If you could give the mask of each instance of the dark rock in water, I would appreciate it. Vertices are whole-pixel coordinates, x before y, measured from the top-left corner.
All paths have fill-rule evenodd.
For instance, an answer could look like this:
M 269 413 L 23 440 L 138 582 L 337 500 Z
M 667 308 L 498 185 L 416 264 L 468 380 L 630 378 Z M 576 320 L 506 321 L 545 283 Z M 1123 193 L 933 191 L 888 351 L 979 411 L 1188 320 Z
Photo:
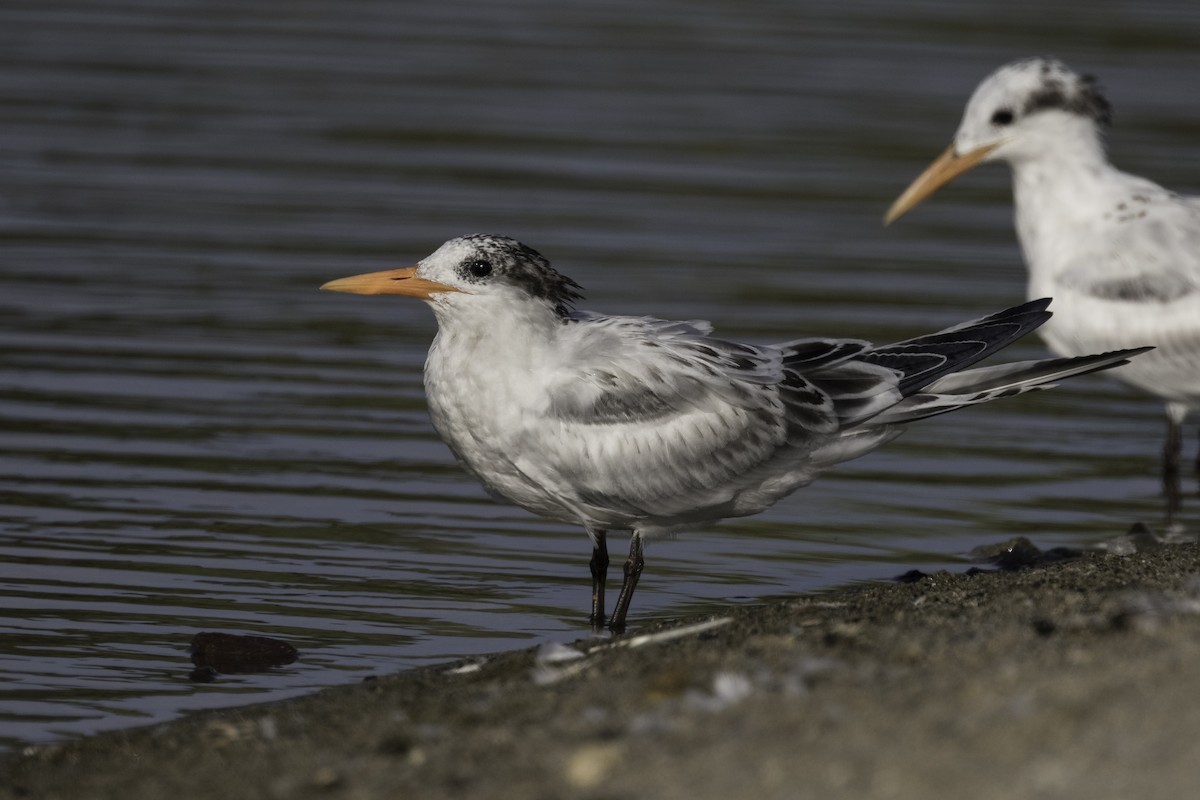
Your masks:
M 1064 547 L 1058 547 L 1043 551 L 1025 537 L 1015 537 L 1002 543 L 977 547 L 968 554 L 973 560 L 990 562 L 1001 570 L 1015 570 L 1076 559 L 1082 557 L 1082 551 Z
M 260 636 L 238 635 L 215 632 L 200 632 L 193 637 L 190 648 L 191 660 L 198 669 L 193 672 L 193 680 L 212 681 L 214 673 L 233 674 L 263 672 L 273 667 L 292 663 L 298 658 L 298 651 L 291 645 L 281 640 Z
M 197 683 L 210 683 L 214 682 L 219 674 L 213 667 L 205 665 L 195 668 L 189 675 L 190 680 Z
M 1034 563 L 1041 557 L 1042 551 L 1026 537 L 1015 537 L 1001 543 L 982 545 L 973 549 L 969 554 L 972 560 L 989 562 L 1003 568 L 1011 569 Z
M 927 577 L 927 574 L 918 569 L 912 569 L 896 577 L 894 580 L 899 583 L 915 583 Z

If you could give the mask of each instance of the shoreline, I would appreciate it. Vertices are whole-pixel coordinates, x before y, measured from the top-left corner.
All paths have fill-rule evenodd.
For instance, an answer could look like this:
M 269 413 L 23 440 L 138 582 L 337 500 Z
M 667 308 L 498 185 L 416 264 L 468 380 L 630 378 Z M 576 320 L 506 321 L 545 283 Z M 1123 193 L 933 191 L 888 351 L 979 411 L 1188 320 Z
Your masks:
M 626 636 L 527 649 L 418 669 L 282 701 L 197 713 L 171 722 L 30 748 L 0 758 L 0 798 L 328 797 L 533 798 L 737 797 L 1185 797 L 1195 790 L 1200 762 L 1200 544 L 1155 545 L 1124 556 L 1095 552 L 1014 571 L 935 572 L 899 582 L 865 584 L 636 629 Z

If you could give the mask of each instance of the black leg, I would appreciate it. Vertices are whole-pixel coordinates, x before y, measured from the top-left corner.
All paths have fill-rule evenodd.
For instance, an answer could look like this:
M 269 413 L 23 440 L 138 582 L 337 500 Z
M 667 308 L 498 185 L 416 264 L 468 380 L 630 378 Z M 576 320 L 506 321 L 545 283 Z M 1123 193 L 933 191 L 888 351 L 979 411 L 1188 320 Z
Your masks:
M 643 550 L 643 541 L 640 533 L 635 530 L 631 535 L 629 556 L 624 566 L 624 579 L 613 616 L 609 624 L 610 629 L 616 632 L 624 631 L 626 618 L 632 597 L 644 565 Z
M 609 563 L 609 558 L 606 540 L 606 531 L 602 529 L 587 529 L 594 545 L 590 566 L 592 578 L 592 598 L 591 621 L 594 629 L 598 629 L 604 624 L 605 612 L 605 585 Z
M 1182 425 L 1169 416 L 1168 420 L 1167 433 L 1163 451 L 1163 463 L 1164 475 L 1173 475 L 1179 472 L 1180 467 L 1182 444 Z
M 1200 472 L 1200 448 L 1198 448 L 1197 453 L 1195 464 L 1195 468 L 1197 472 Z
M 1182 426 L 1168 413 L 1168 423 L 1166 439 L 1163 451 L 1163 471 L 1162 475 L 1163 493 L 1166 499 L 1167 511 L 1167 526 L 1173 524 L 1181 509 L 1182 503 L 1180 480 L 1180 465 L 1182 446 Z

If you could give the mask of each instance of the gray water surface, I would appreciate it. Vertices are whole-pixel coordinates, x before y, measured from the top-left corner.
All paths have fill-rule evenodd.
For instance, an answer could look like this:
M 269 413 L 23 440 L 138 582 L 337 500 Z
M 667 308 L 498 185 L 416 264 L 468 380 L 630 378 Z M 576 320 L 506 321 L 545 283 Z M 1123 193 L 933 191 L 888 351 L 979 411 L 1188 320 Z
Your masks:
M 0 746 L 12 747 L 171 718 L 192 709 L 273 699 L 453 657 L 587 635 L 589 545 L 582 532 L 493 502 L 455 464 L 427 421 L 419 371 L 435 325 L 420 303 L 319 293 L 329 278 L 413 263 L 451 236 L 482 230 L 519 237 L 589 289 L 585 309 L 713 320 L 723 335 L 770 342 L 810 334 L 900 339 L 981 315 L 1024 299 L 1024 272 L 1014 240 L 1005 169 L 981 168 L 887 231 L 879 223 L 887 204 L 947 143 L 969 92 L 988 71 L 1014 57 L 1051 52 L 1101 76 L 1116 107 L 1115 160 L 1184 192 L 1200 193 L 1200 12 L 1191 2 L 1086 3 L 1049 11 L 1043 3 L 564 2 L 204 2 L 33 0 L 0 3 Z M 632 623 L 961 563 L 971 547 L 1025 534 L 1042 546 L 1093 544 L 1163 515 L 1156 474 L 1162 409 L 1099 377 L 920 424 L 890 447 L 832 473 L 764 514 L 650 546 Z M 192 683 L 186 644 L 204 629 L 275 636 L 301 649 L 299 662 L 267 673 Z M 1034 338 L 1007 351 L 1015 359 L 1045 353 Z

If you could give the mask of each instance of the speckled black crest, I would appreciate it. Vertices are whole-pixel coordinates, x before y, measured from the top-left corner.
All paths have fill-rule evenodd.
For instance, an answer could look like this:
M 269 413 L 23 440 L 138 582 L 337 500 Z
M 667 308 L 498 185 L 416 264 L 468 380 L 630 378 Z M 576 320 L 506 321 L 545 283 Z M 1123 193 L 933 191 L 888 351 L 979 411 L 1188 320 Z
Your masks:
M 1095 77 L 1091 75 L 1078 76 L 1061 63 L 1051 60 L 1043 60 L 1039 69 L 1040 85 L 1029 97 L 1022 111 L 1027 115 L 1043 109 L 1058 109 L 1087 117 L 1106 127 L 1111 125 L 1112 115 L 1111 105 L 1104 96 Z
M 477 251 L 466 262 L 482 259 L 491 263 L 496 275 L 521 288 L 532 297 L 546 300 L 553 304 L 556 312 L 561 316 L 566 316 L 574 303 L 583 297 L 581 286 L 571 279 L 557 272 L 543 256 L 535 250 L 509 237 L 486 234 L 472 234 L 461 238 Z

